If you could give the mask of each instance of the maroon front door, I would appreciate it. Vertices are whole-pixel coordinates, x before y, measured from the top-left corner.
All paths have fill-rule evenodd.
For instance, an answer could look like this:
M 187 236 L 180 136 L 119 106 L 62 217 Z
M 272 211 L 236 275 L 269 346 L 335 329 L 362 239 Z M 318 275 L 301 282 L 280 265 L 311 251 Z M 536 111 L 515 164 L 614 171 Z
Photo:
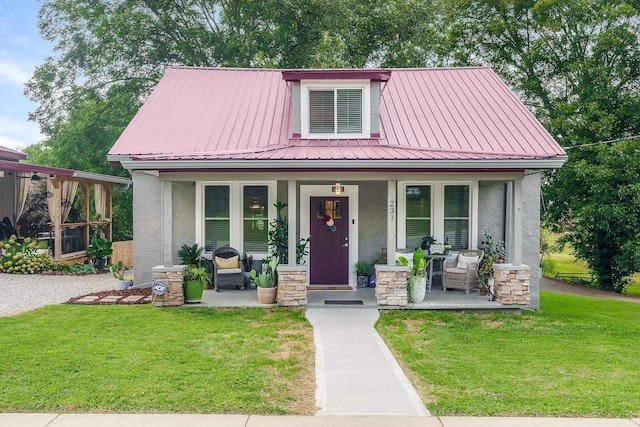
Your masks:
M 311 238 L 309 250 L 310 285 L 348 285 L 349 279 L 349 228 L 348 197 L 310 197 L 310 230 Z

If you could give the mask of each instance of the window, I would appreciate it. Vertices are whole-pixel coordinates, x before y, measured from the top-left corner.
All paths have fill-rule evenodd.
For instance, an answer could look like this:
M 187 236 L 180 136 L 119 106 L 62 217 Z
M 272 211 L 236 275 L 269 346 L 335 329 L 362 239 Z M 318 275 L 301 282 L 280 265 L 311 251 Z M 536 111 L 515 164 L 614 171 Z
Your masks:
M 439 244 L 449 243 L 454 251 L 473 247 L 477 242 L 474 238 L 474 234 L 477 227 L 477 221 L 474 217 L 478 212 L 477 200 L 473 199 L 477 191 L 477 181 L 454 182 L 432 181 L 400 181 L 398 188 L 398 207 L 397 242 L 398 248 L 416 249 L 421 243 L 424 236 L 434 236 Z
M 420 246 L 424 236 L 428 236 L 432 234 L 431 229 L 431 186 L 425 185 L 411 185 L 405 187 L 406 215 L 405 229 L 406 243 L 406 248 L 415 248 Z
M 444 188 L 444 234 L 453 250 L 467 249 L 469 245 L 469 185 L 446 185 Z
M 268 212 L 267 207 L 269 206 L 268 195 L 268 187 L 261 185 L 248 185 L 243 187 L 243 225 L 244 251 L 249 253 L 260 252 L 268 252 Z
M 230 244 L 230 188 L 226 185 L 217 186 L 211 185 L 207 185 L 205 189 L 204 203 L 205 241 L 204 247 L 207 252 L 213 251 L 217 247 Z
M 336 89 L 332 90 L 309 90 L 309 134 L 361 134 L 363 130 L 363 108 L 362 89 Z
M 276 213 L 274 205 L 277 195 L 276 181 L 250 181 L 244 182 L 236 181 L 230 182 L 197 182 L 196 203 L 198 215 L 195 222 L 195 233 L 198 244 L 204 247 L 207 256 L 218 247 L 228 245 L 236 249 L 241 253 L 245 252 L 252 255 L 259 260 L 268 253 L 268 228 Z
M 370 137 L 370 119 L 369 115 L 370 107 L 370 93 L 369 82 L 355 81 L 328 81 L 324 82 L 310 81 L 303 84 L 301 95 L 301 128 L 302 136 L 306 138 L 355 138 Z

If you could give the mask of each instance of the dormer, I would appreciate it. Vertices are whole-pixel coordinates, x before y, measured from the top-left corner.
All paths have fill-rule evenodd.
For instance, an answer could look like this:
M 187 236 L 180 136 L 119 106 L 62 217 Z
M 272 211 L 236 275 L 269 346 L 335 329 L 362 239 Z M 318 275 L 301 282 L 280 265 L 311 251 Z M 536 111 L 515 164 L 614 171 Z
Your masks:
M 291 70 L 282 72 L 283 79 L 291 84 L 292 96 L 293 137 L 305 139 L 349 139 L 376 138 L 380 136 L 379 108 L 383 82 L 388 81 L 392 72 L 388 70 L 372 69 L 356 70 Z

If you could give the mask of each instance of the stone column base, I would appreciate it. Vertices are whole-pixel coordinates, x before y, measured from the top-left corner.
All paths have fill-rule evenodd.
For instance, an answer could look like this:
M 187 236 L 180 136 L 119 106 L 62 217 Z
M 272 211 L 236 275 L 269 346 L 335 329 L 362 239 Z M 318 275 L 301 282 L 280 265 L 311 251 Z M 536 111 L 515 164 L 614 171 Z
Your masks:
M 409 268 L 402 266 L 375 265 L 376 281 L 375 293 L 376 303 L 379 305 L 406 306 L 408 302 L 407 279 L 409 272 Z
M 281 265 L 277 267 L 278 277 L 277 306 L 302 306 L 307 305 L 307 267 L 302 265 L 298 266 Z
M 530 292 L 529 288 L 530 282 L 530 266 L 524 265 L 500 264 L 493 264 L 494 274 L 494 291 L 497 301 L 506 305 L 528 305 L 530 302 Z
M 157 282 L 163 282 L 167 287 L 167 291 L 162 295 L 153 295 L 153 306 L 180 306 L 184 304 L 184 297 L 183 282 L 184 276 L 187 266 L 183 265 L 176 265 L 171 267 L 161 266 L 152 267 L 152 275 L 154 283 Z

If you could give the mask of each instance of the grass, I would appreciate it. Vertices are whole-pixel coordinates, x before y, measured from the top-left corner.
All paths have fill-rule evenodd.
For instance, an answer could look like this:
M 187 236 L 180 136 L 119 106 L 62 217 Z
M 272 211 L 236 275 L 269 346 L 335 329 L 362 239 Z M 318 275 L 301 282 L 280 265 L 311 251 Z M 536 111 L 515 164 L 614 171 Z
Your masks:
M 576 259 L 573 253 L 572 247 L 567 243 L 561 252 L 553 252 L 543 259 L 542 265 L 543 269 L 543 274 L 548 277 L 555 278 L 556 273 L 588 273 L 589 271 L 585 262 Z M 623 294 L 630 296 L 635 296 L 640 297 L 640 273 L 634 275 L 630 284 Z M 559 235 L 553 234 L 549 236 L 549 242 L 550 246 L 555 245 Z
M 424 311 L 384 311 L 377 325 L 378 330 L 397 357 L 432 414 L 439 416 L 452 415 L 483 416 L 640 417 L 640 402 L 636 396 L 640 387 L 638 343 L 640 339 L 640 304 L 636 303 L 564 295 L 542 292 L 542 310 L 519 315 Z
M 92 306 L 60 305 L 47 307 L 17 316 L 0 318 L 0 412 L 101 412 L 283 414 L 311 414 L 315 411 L 314 402 L 315 379 L 312 328 L 304 318 L 303 311 L 270 309 L 219 310 L 207 308 L 160 309 L 149 306 Z

